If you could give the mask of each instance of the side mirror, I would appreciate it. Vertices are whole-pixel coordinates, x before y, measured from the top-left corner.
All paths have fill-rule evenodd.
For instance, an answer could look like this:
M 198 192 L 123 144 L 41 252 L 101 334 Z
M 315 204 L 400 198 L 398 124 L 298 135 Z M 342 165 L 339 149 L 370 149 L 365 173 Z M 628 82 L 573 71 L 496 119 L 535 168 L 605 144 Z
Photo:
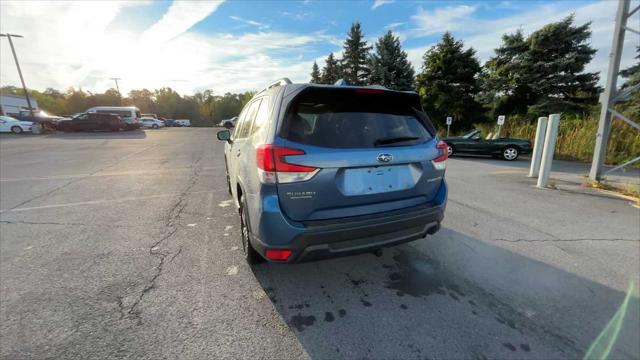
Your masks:
M 222 141 L 226 141 L 230 143 L 231 143 L 230 137 L 231 139 L 231 134 L 229 130 L 222 130 L 218 132 L 217 131 L 217 136 L 218 140 Z

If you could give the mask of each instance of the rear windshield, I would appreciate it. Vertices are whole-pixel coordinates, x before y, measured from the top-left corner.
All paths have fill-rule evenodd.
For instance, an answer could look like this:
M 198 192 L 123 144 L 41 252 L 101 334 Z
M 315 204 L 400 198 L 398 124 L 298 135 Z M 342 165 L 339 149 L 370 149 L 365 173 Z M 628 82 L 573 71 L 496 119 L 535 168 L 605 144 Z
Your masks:
M 432 138 L 431 134 L 423 122 L 428 120 L 421 111 L 416 95 L 386 92 L 367 89 L 323 89 L 311 88 L 306 90 L 291 103 L 282 127 L 281 136 L 288 140 L 310 145 L 333 148 L 364 148 L 390 146 L 406 146 L 424 142 Z

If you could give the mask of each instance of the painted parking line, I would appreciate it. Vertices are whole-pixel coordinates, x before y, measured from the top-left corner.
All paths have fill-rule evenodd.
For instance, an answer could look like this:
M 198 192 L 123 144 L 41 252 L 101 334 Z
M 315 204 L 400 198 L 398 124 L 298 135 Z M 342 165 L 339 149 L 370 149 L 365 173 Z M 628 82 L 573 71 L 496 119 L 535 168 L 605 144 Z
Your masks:
M 6 178 L 0 178 L 0 182 L 16 182 L 31 181 L 54 180 L 59 180 L 89 177 L 108 177 L 142 175 L 146 175 L 168 173 L 175 172 L 192 171 L 193 167 L 184 167 L 186 168 L 154 170 L 148 170 L 142 171 L 138 170 L 119 172 L 109 172 L 94 174 L 87 173 L 77 174 L 56 175 L 52 176 L 40 177 Z M 212 170 L 218 170 L 224 168 L 223 166 L 217 166 L 213 167 L 206 167 L 202 168 L 203 171 Z
M 173 197 L 184 193 L 179 192 L 175 192 L 173 193 L 169 193 L 154 195 L 135 197 L 128 197 L 116 199 L 107 199 L 90 201 L 56 204 L 46 205 L 31 207 L 25 207 L 10 209 L 0 210 L 0 213 L 11 212 L 18 212 L 36 210 L 57 208 L 70 207 L 93 205 L 100 205 L 118 203 L 123 202 L 144 200 L 158 198 Z M 197 191 L 195 192 L 189 192 L 184 195 L 188 195 L 209 193 L 213 193 L 217 191 Z

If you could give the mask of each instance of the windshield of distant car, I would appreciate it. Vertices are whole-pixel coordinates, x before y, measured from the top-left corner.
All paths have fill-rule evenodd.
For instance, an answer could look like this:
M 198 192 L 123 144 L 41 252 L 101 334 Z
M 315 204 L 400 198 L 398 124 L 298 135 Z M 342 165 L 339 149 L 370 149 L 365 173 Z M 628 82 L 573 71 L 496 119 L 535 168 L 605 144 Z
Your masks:
M 478 129 L 474 129 L 464 134 L 462 137 L 466 139 L 475 138 L 479 138 L 480 136 L 480 132 Z

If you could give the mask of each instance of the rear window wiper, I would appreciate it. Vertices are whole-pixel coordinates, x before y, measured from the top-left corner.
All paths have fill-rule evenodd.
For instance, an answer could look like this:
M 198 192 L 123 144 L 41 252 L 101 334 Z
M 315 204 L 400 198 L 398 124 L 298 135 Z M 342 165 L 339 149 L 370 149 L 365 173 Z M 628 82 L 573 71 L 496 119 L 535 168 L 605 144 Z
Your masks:
M 398 143 L 402 142 L 418 140 L 420 138 L 418 137 L 405 136 L 403 137 L 399 137 L 385 138 L 379 139 L 374 142 L 374 146 L 380 146 Z

